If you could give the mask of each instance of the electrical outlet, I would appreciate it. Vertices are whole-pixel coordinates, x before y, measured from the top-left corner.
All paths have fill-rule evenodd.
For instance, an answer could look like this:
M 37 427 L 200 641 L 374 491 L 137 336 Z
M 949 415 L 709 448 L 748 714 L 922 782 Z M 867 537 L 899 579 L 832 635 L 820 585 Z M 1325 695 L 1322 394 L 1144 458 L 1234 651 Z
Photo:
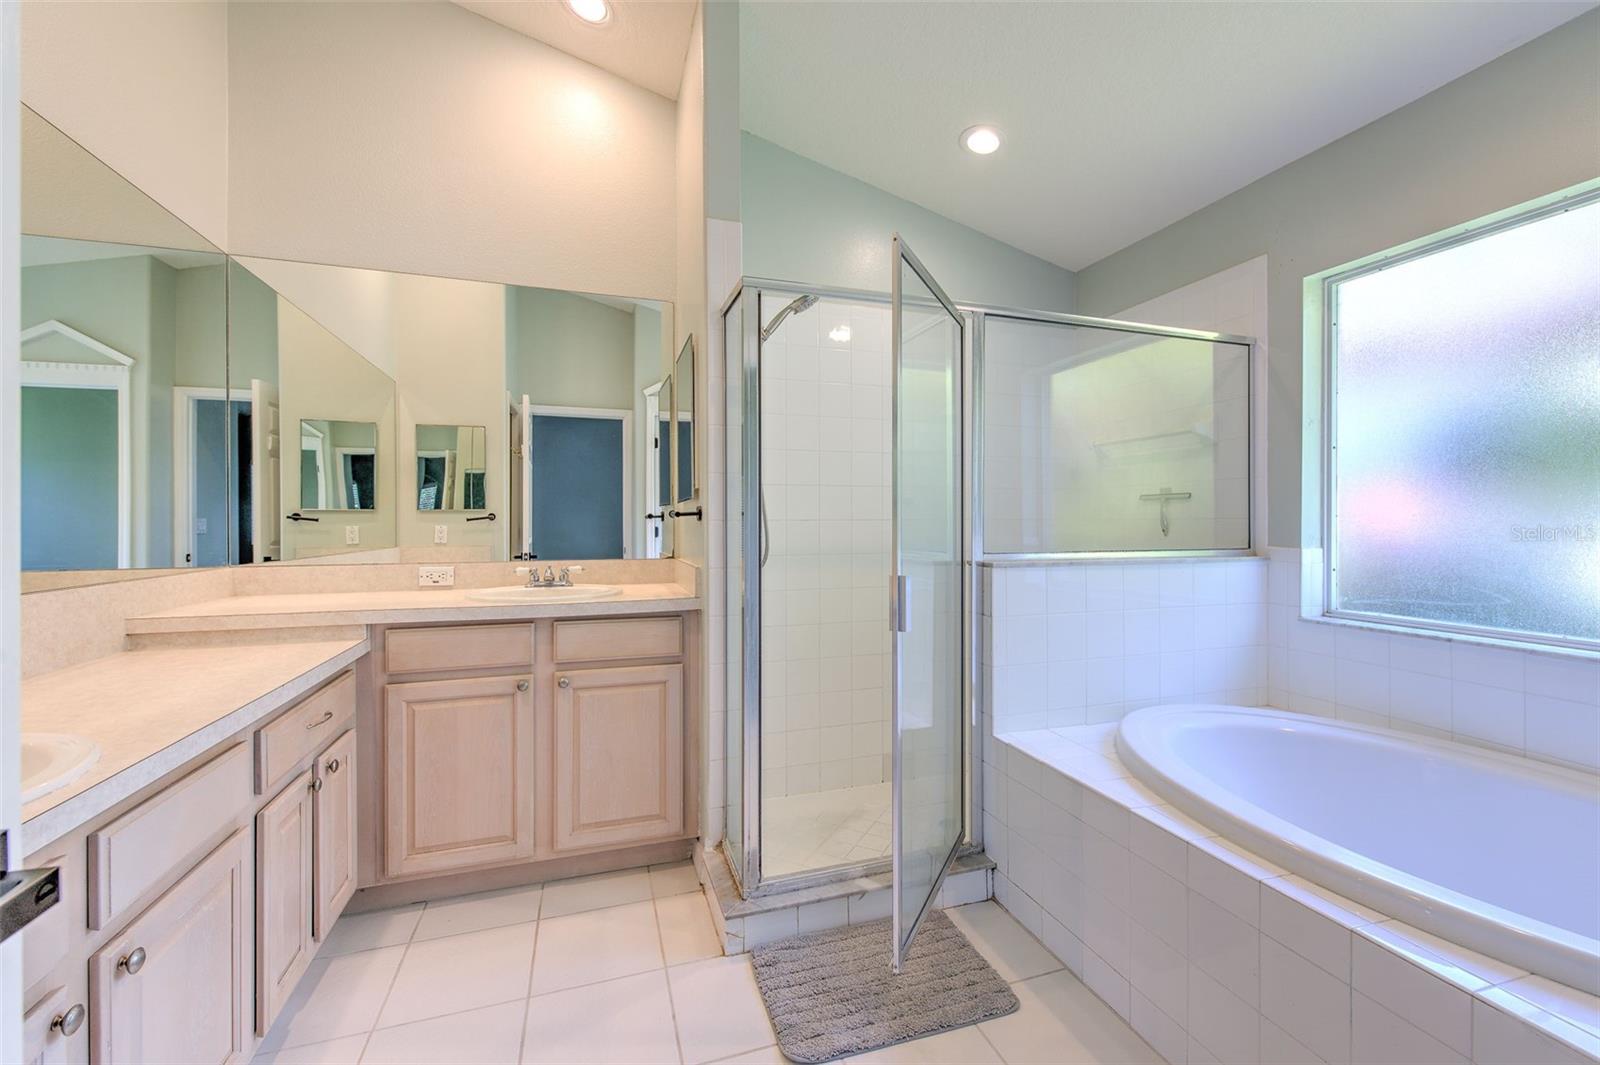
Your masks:
M 357 525 L 345 525 L 345 545 L 358 545 L 360 541 L 360 527 Z
M 440 545 L 448 543 L 448 526 L 443 524 L 435 524 L 433 544 Z
M 454 566 L 418 566 L 418 587 L 454 587 Z

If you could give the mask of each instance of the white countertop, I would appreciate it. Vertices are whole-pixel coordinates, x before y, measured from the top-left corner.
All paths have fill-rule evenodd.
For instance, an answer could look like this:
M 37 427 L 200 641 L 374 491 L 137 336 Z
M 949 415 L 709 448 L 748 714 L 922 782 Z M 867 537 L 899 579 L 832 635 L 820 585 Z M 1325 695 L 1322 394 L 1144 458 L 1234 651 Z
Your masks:
M 85 775 L 23 807 L 20 852 L 24 856 L 80 827 L 153 782 L 236 733 L 265 718 L 360 658 L 370 649 L 367 638 L 295 640 L 220 646 L 161 647 L 127 651 L 26 679 L 21 683 L 22 732 L 68 733 L 87 737 L 100 745 L 99 757 Z
M 651 613 L 673 613 L 700 609 L 694 590 L 675 584 L 623 584 L 620 596 L 586 601 L 505 604 L 476 601 L 470 596 L 485 589 L 465 588 L 286 594 L 229 597 L 204 601 L 127 619 L 127 632 L 139 634 L 319 626 L 439 622 L 502 621 L 551 617 L 583 617 Z

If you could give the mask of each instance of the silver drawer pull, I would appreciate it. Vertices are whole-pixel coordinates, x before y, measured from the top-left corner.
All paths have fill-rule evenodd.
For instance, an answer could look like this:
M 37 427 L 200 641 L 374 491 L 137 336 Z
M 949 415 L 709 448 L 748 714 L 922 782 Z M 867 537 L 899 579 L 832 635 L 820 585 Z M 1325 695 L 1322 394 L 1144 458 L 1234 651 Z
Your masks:
M 307 723 L 304 727 L 308 730 L 313 729 L 331 720 L 334 716 L 334 712 L 331 710 L 325 712 L 321 718 L 313 722 Z
M 558 681 L 558 686 L 561 688 L 566 689 L 570 687 L 570 678 L 563 676 Z
M 56 1031 L 67 1037 L 74 1035 L 80 1030 L 86 1017 L 86 1007 L 81 1003 L 77 1003 L 53 1019 L 50 1026 L 51 1030 Z
M 325 767 L 328 773 L 337 773 L 340 768 L 340 761 L 337 757 L 327 762 Z
M 526 692 L 529 688 L 529 682 L 525 680 L 517 682 L 516 689 L 520 692 Z
M 119 960 L 116 966 L 131 975 L 137 975 L 145 965 L 147 958 L 147 953 L 144 947 L 137 947 Z

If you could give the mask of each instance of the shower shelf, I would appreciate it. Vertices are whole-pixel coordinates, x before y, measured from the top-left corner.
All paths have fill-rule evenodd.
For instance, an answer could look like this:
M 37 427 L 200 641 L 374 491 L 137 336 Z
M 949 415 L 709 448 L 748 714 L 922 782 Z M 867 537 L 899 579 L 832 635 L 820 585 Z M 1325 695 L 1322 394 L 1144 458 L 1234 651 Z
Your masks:
M 1198 427 L 1188 429 L 1093 443 L 1094 450 L 1104 458 L 1113 459 L 1135 458 L 1177 451 L 1215 447 L 1214 436 Z

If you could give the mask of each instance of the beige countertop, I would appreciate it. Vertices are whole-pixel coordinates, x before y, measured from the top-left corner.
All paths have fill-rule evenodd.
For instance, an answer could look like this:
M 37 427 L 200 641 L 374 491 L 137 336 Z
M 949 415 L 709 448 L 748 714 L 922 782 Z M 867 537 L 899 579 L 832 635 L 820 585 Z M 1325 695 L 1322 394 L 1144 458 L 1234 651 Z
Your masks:
M 22 807 L 21 852 L 23 856 L 75 830 L 186 762 L 273 713 L 360 658 L 370 647 L 366 638 L 291 640 L 273 643 L 153 648 L 127 651 L 25 679 L 21 684 L 22 732 L 68 733 L 93 739 L 100 748 L 98 760 L 80 778 Z
M 675 584 L 623 584 L 621 596 L 585 601 L 507 604 L 476 601 L 471 596 L 486 589 L 463 588 L 284 594 L 228 597 L 192 603 L 180 607 L 127 618 L 127 632 L 137 634 L 322 626 L 437 622 L 502 621 L 551 617 L 583 617 L 654 613 L 673 613 L 700 609 L 694 590 Z

